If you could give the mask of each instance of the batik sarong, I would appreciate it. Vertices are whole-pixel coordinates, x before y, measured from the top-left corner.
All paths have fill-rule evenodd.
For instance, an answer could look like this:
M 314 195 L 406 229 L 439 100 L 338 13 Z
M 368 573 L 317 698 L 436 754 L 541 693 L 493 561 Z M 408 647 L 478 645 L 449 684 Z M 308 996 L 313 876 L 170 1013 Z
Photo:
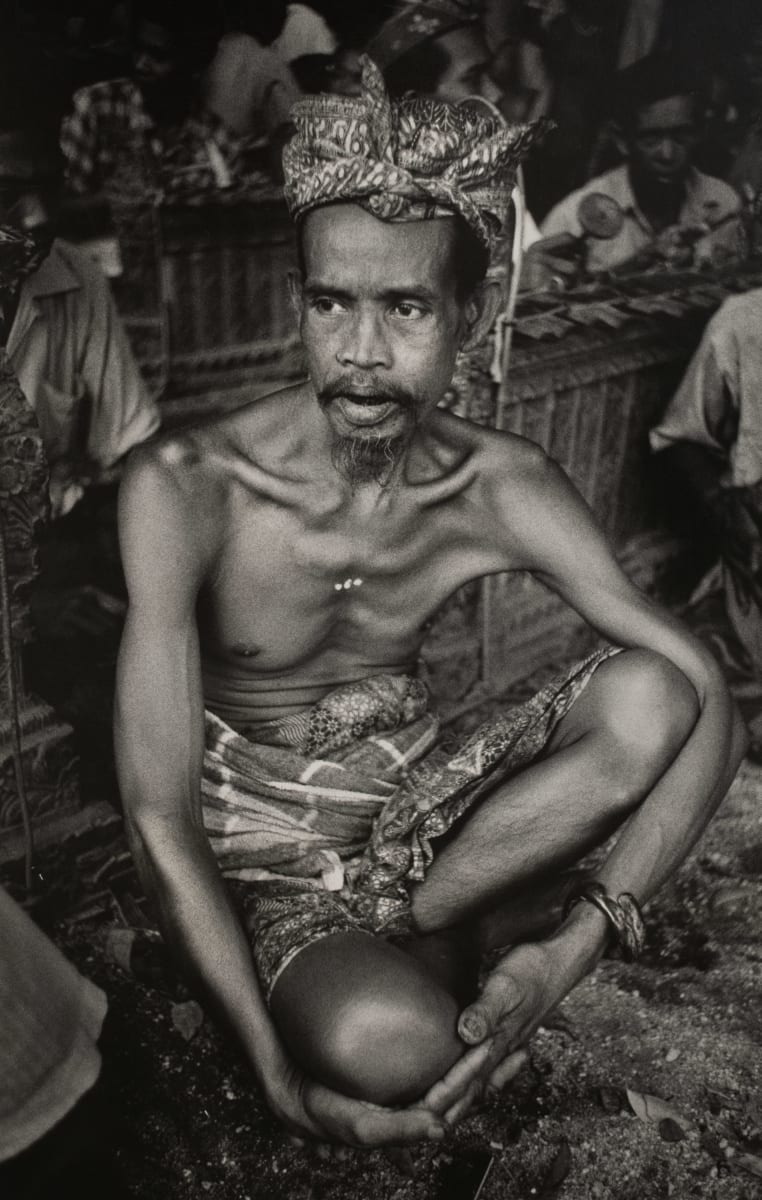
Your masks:
M 601 662 L 615 651 L 602 650 L 556 677 L 528 701 L 506 708 L 466 737 L 444 739 L 424 685 L 410 676 L 379 675 L 334 690 L 305 712 L 257 726 L 255 742 L 207 712 L 202 794 L 205 828 L 224 875 L 233 881 L 251 937 L 256 966 L 268 1000 L 279 975 L 300 951 L 322 937 L 352 930 L 388 937 L 412 932 L 409 888 L 423 880 L 435 853 L 434 843 L 485 796 L 541 755 L 558 723 L 569 710 Z

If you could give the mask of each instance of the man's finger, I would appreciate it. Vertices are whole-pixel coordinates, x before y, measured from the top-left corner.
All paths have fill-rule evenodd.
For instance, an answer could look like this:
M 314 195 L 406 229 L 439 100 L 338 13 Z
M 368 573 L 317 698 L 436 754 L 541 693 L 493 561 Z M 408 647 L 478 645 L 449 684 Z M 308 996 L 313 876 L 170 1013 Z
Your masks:
M 490 1075 L 487 1086 L 488 1090 L 498 1092 L 517 1075 L 530 1059 L 527 1050 L 521 1049 L 514 1052 L 500 1062 Z
M 465 1117 L 468 1113 L 482 1098 L 484 1090 L 483 1080 L 477 1079 L 471 1083 L 463 1096 L 443 1115 L 448 1126 L 452 1127 Z
M 495 973 L 488 977 L 483 990 L 477 1001 L 462 1011 L 458 1024 L 458 1032 L 463 1041 L 471 1045 L 479 1044 L 496 1032 L 501 1021 L 520 1004 L 522 996 L 512 979 L 507 974 Z
M 447 1134 L 446 1125 L 438 1116 L 423 1108 L 418 1107 L 397 1111 L 379 1108 L 368 1105 L 365 1113 L 353 1122 L 354 1143 L 361 1147 L 378 1147 L 386 1145 L 403 1145 L 412 1144 L 425 1140 L 442 1140 Z
M 443 1078 L 435 1083 L 423 1099 L 422 1104 L 436 1113 L 442 1114 L 454 1104 L 471 1084 L 486 1068 L 492 1048 L 492 1041 L 488 1040 L 463 1055 Z

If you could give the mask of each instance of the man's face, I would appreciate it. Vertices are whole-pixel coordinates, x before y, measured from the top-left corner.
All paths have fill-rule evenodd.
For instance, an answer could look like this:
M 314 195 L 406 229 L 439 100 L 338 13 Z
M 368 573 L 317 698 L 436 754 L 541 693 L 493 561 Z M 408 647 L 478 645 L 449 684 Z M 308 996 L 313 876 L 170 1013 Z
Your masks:
M 460 28 L 447 33 L 436 39 L 436 44 L 448 55 L 448 64 L 438 81 L 436 93 L 441 98 L 455 102 L 477 94 L 497 105 L 504 94 L 489 74 L 490 56 L 484 40 L 476 30 L 471 28 Z
M 447 219 L 393 223 L 382 222 L 354 204 L 338 204 L 315 210 L 306 217 L 301 231 L 305 277 L 293 285 L 311 380 L 333 435 L 335 463 L 352 482 L 380 479 L 405 448 L 417 426 L 432 412 L 450 383 L 458 349 L 466 330 L 465 306 L 457 300 L 452 257 L 455 223 Z
M 677 96 L 655 102 L 639 110 L 628 144 L 631 167 L 639 177 L 653 184 L 668 186 L 683 181 L 689 170 L 698 136 L 694 102 L 690 96 Z
M 138 82 L 148 84 L 161 82 L 172 75 L 176 67 L 175 45 L 171 32 L 158 23 L 146 20 L 140 20 L 136 32 L 136 40 L 132 55 L 134 75 Z

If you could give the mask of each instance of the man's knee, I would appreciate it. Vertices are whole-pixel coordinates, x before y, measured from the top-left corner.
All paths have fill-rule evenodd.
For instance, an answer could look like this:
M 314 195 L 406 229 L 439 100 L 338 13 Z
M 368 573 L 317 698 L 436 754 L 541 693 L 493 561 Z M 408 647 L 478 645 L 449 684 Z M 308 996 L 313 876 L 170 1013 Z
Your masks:
M 695 690 L 684 674 L 664 656 L 647 650 L 635 650 L 623 653 L 605 665 L 612 668 L 606 683 L 604 702 L 601 709 L 606 732 L 614 739 L 620 763 L 626 774 L 641 766 L 650 771 L 663 772 L 679 752 L 694 726 L 699 714 L 699 704 Z
M 375 994 L 355 997 L 338 1014 L 324 1046 L 326 1072 L 331 1072 L 334 1087 L 363 1099 L 382 1104 L 405 1104 L 419 1099 L 457 1061 L 464 1049 L 457 1036 L 458 1010 L 454 1000 L 434 985 L 430 990 L 421 989 L 418 994 L 394 995 L 385 988 L 376 989 Z
M 420 1098 L 457 1060 L 465 1049 L 457 1034 L 458 1005 L 421 964 L 397 948 L 371 938 L 350 934 L 320 942 L 297 957 L 278 982 L 273 997 L 273 1014 L 292 1055 L 305 1072 L 346 1095 L 381 1104 L 404 1104 Z

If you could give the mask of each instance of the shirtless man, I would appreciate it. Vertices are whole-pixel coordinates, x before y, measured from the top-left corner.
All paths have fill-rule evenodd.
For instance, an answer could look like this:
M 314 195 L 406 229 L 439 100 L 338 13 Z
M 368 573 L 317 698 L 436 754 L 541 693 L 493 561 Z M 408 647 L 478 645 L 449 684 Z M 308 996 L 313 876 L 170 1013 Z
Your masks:
M 315 97 L 296 106 L 297 135 L 285 155 L 286 195 L 298 225 L 302 269 L 292 284 L 310 380 L 139 452 L 122 487 L 122 532 L 130 605 L 121 656 L 115 736 L 131 845 L 167 938 L 239 1041 L 272 1110 L 293 1133 L 363 1147 L 441 1137 L 486 1087 L 499 1088 L 517 1073 L 531 1032 L 607 950 L 613 926 L 594 901 L 577 903 L 549 937 L 517 944 L 503 955 L 478 996 L 465 968 L 453 973 L 440 950 L 448 933 L 505 939 L 507 926 L 488 919 L 499 901 L 515 899 L 623 826 L 596 879 L 622 917 L 626 892 L 645 902 L 677 867 L 722 799 L 742 757 L 746 740 L 712 656 L 624 578 L 580 496 L 537 446 L 515 436 L 475 426 L 438 409 L 460 347 L 484 335 L 496 301 L 494 287 L 482 280 L 487 250 L 526 138 L 480 106 L 405 100 L 391 112 L 379 73 L 366 61 L 361 98 Z M 436 745 L 436 724 L 412 673 L 428 619 L 469 579 L 526 568 L 547 582 L 621 650 L 569 670 L 558 684 L 482 728 L 451 756 Z M 242 921 L 222 874 L 236 877 Z M 624 941 L 637 930 L 630 904 Z

